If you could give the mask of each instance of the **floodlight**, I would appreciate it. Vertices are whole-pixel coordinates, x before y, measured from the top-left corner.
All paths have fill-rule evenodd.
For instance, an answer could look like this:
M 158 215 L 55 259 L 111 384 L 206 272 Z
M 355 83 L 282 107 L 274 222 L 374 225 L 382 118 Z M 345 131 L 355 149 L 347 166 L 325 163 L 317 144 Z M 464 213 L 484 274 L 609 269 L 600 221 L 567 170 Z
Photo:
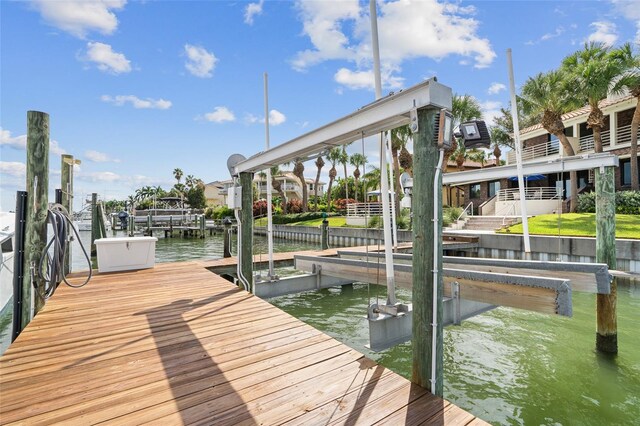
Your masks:
M 484 121 L 480 120 L 476 120 L 463 123 L 459 126 L 459 131 L 455 133 L 455 136 L 463 139 L 464 144 L 466 149 L 483 148 L 489 148 L 491 143 L 490 134 Z
M 452 129 L 453 117 L 452 113 L 446 110 L 447 109 L 442 109 L 440 113 L 437 122 L 436 135 L 438 147 L 448 149 L 452 146 Z

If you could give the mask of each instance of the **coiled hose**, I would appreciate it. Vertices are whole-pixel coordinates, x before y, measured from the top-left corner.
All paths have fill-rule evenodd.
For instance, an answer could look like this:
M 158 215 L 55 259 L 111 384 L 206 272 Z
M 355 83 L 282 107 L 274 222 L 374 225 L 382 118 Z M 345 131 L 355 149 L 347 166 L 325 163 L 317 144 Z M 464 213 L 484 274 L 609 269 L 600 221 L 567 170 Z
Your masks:
M 38 267 L 38 275 L 44 282 L 45 287 L 44 292 L 45 300 L 50 298 L 54 293 L 59 283 L 64 281 L 66 285 L 74 288 L 78 288 L 82 287 L 88 283 L 92 276 L 92 266 L 90 258 L 71 219 L 67 210 L 61 204 L 53 204 L 48 211 L 47 220 L 53 229 L 53 233 L 52 237 L 46 245 L 43 250 Z M 69 255 L 68 244 L 69 244 L 68 237 L 70 230 L 72 230 L 86 258 L 89 268 L 89 275 L 82 284 L 73 284 L 67 281 L 64 265 L 66 257 Z M 34 287 L 37 287 L 37 282 L 32 280 Z M 49 252 L 53 246 L 53 254 Z M 46 259 L 46 268 L 43 267 Z

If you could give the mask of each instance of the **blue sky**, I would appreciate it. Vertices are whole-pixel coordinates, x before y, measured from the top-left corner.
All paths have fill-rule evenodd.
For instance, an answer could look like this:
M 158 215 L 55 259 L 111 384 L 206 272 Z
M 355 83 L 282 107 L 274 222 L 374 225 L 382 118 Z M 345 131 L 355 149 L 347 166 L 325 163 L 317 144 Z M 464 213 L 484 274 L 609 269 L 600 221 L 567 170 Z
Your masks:
M 1 211 L 14 210 L 16 190 L 25 188 L 26 111 L 37 110 L 50 113 L 51 133 L 50 190 L 60 185 L 60 153 L 68 153 L 82 160 L 75 178 L 76 208 L 85 194 L 97 192 L 106 199 L 124 199 L 142 185 L 160 185 L 168 189 L 175 183 L 171 172 L 177 167 L 207 182 L 229 178 L 225 161 L 232 153 L 252 154 L 264 148 L 263 72 L 269 72 L 271 136 L 272 147 L 350 113 L 374 99 L 368 1 L 261 1 L 255 2 L 195 1 L 58 0 L 0 1 L 0 169 Z M 378 1 L 378 11 L 384 94 L 410 86 L 434 75 L 457 93 L 474 95 L 482 105 L 488 121 L 509 100 L 505 51 L 512 48 L 517 86 L 521 85 L 527 77 L 557 67 L 562 58 L 580 48 L 585 41 L 594 40 L 616 45 L 626 42 L 640 43 L 640 8 L 637 1 L 480 1 L 444 2 L 424 1 Z M 373 140 L 365 148 L 370 162 L 377 162 Z M 315 166 L 308 162 L 305 175 L 315 176 Z M 357 143 L 350 150 L 361 150 Z

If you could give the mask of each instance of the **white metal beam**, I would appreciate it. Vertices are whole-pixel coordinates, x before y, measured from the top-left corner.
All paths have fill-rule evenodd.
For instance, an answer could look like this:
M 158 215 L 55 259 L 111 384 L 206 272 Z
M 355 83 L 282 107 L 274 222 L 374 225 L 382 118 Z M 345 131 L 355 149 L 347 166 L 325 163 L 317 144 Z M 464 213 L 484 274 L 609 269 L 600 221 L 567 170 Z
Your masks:
M 597 153 L 591 154 L 568 157 L 545 161 L 531 162 L 524 163 L 522 166 L 524 175 L 539 174 L 545 174 L 593 169 L 606 166 L 618 166 L 618 156 L 608 153 Z M 517 172 L 517 165 L 508 165 L 506 166 L 494 167 L 462 172 L 446 173 L 443 176 L 443 184 L 448 185 L 457 185 L 469 183 L 493 180 L 515 176 Z
M 449 87 L 442 85 L 433 78 L 417 85 L 385 97 L 361 108 L 351 114 L 303 135 L 246 159 L 235 166 L 235 175 L 244 172 L 256 172 L 272 166 L 294 161 L 299 158 L 305 158 L 329 148 L 350 143 L 361 138 L 373 135 L 409 123 L 409 114 L 412 109 L 432 106 L 436 108 L 446 108 L 451 109 L 452 91 Z

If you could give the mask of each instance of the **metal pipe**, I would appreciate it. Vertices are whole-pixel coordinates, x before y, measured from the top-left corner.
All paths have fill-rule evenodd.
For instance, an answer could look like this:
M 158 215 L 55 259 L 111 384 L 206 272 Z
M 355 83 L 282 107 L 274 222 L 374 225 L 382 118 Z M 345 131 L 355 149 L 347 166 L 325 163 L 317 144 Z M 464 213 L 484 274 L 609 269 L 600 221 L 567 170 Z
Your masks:
M 22 319 L 23 289 L 22 285 L 24 277 L 25 230 L 27 205 L 27 191 L 17 191 L 14 236 L 14 265 L 13 288 L 13 326 L 11 338 L 12 343 L 17 338 L 22 329 Z
M 444 149 L 439 149 L 439 158 L 434 177 L 433 200 L 433 281 L 432 328 L 431 387 L 432 391 L 436 389 L 436 370 L 437 348 L 438 306 L 438 289 L 440 277 L 440 272 L 438 268 L 439 264 L 438 260 L 441 255 L 441 236 L 439 218 L 440 217 L 439 210 L 442 207 L 438 201 L 439 193 L 442 186 L 440 180 L 442 172 L 442 166 L 444 155 Z
M 508 66 L 511 101 L 511 109 L 514 133 L 518 181 L 518 185 L 520 192 L 520 203 L 523 228 L 523 233 L 525 254 L 528 256 L 530 252 L 530 243 L 527 212 L 526 207 L 526 202 L 524 190 L 524 180 L 522 162 L 522 151 L 520 137 L 516 96 L 512 60 L 512 53 L 510 47 L 507 51 L 507 62 Z
M 267 206 L 267 230 L 268 252 L 268 271 L 269 279 L 271 279 L 275 276 L 274 272 L 273 249 L 273 234 L 272 211 L 272 197 L 271 176 L 271 172 L 270 168 L 267 168 L 266 172 Z M 268 75 L 265 71 L 264 76 L 264 98 L 265 120 L 265 147 L 267 151 L 270 147 L 269 118 L 268 103 Z

